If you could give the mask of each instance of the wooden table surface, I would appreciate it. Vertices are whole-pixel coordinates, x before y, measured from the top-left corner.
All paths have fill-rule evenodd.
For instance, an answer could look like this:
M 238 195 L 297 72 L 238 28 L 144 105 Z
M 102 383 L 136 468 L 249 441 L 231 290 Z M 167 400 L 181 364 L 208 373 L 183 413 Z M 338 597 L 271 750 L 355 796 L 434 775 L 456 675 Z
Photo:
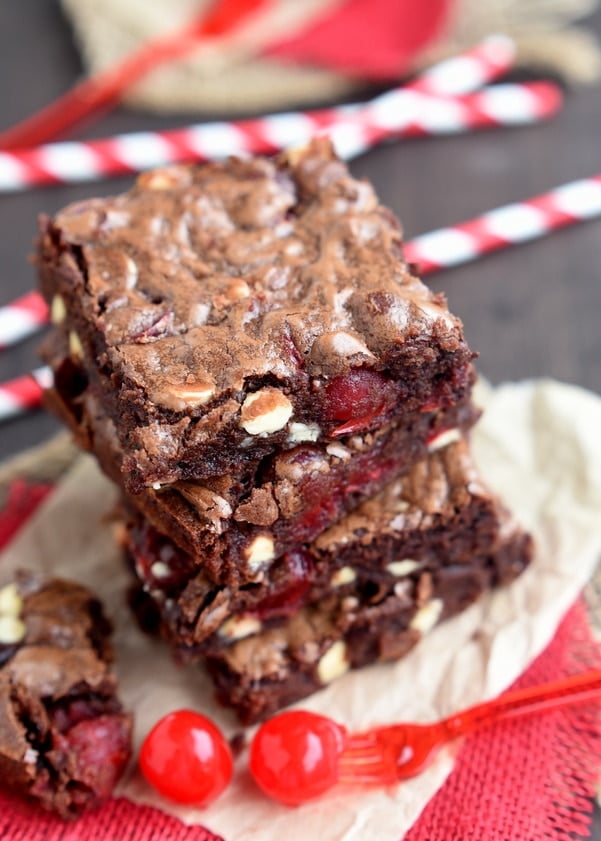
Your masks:
M 601 392 L 601 221 L 593 221 L 534 243 L 497 254 L 467 266 L 433 276 L 431 286 L 447 293 L 452 310 L 463 319 L 470 345 L 480 353 L 479 371 L 494 382 L 532 377 L 552 377 Z M 567 181 L 601 171 L 601 86 L 570 92 L 563 113 L 550 124 L 523 129 L 503 130 L 464 137 L 396 143 L 373 150 L 351 164 L 354 174 L 371 178 L 383 202 L 401 216 L 407 237 L 460 221 L 501 204 L 528 197 Z M 83 71 L 69 28 L 54 0 L 21 0 L 0 5 L 0 129 L 25 117 L 71 86 Z M 68 202 L 92 195 L 110 194 L 128 187 L 130 179 L 115 179 L 98 184 L 45 188 L 0 197 L 0 303 L 8 302 L 34 286 L 34 271 L 28 260 L 38 212 L 52 213 Z M 41 412 L 0 427 L 0 459 L 49 437 L 59 425 Z M 100 136 L 122 131 L 170 127 L 191 121 L 187 118 L 165 119 L 117 110 L 78 136 Z M 24 372 L 37 364 L 34 339 L 0 354 L 0 381 Z M 592 24 L 601 35 L 600 12 Z M 592 837 L 601 841 L 601 828 Z

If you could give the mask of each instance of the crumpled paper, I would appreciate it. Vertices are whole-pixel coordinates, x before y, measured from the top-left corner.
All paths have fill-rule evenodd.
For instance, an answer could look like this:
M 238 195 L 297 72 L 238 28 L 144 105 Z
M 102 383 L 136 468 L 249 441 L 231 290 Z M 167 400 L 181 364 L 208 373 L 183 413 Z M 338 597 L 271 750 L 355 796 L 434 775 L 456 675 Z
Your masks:
M 601 553 L 601 398 L 580 389 L 548 380 L 506 385 L 495 390 L 480 384 L 477 398 L 486 410 L 473 435 L 474 454 L 486 480 L 503 498 L 522 524 L 534 533 L 538 549 L 533 564 L 514 584 L 485 597 L 458 617 L 435 629 L 403 660 L 350 673 L 302 703 L 302 707 L 331 715 L 353 730 L 400 720 L 430 721 L 503 691 L 548 644 L 561 618 L 593 572 Z M 140 634 L 123 599 L 128 578 L 113 541 L 110 517 L 117 495 L 88 457 L 83 457 L 0 559 L 3 577 L 18 567 L 30 567 L 81 581 L 100 594 L 114 623 L 118 673 L 123 701 L 135 714 L 136 747 L 157 718 L 176 708 L 193 707 L 210 715 L 228 735 L 240 730 L 232 714 L 214 705 L 209 681 L 198 668 L 176 668 L 163 645 Z M 453 749 L 448 750 L 422 775 L 398 786 L 379 790 L 338 789 L 293 811 L 269 800 L 258 791 L 246 771 L 246 751 L 238 758 L 233 784 L 217 802 L 203 810 L 169 804 L 150 790 L 134 766 L 117 792 L 137 802 L 155 805 L 189 823 L 200 823 L 231 841 L 303 841 L 314 836 L 322 841 L 399 841 L 453 768 Z

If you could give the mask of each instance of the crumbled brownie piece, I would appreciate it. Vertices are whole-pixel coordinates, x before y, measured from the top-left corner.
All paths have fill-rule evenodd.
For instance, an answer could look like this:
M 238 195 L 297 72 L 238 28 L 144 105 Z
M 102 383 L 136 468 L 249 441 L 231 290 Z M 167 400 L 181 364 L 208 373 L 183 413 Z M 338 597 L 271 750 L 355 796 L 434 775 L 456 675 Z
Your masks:
M 43 580 L 34 574 L 20 573 L 13 582 L 0 589 L 0 785 L 33 800 L 64 818 L 74 818 L 108 799 L 131 754 L 131 717 L 124 712 L 116 696 L 116 680 L 109 666 L 112 656 L 109 640 L 110 628 L 99 603 L 86 588 L 65 580 Z
M 354 179 L 326 141 L 314 141 L 303 151 L 273 159 L 231 160 L 196 167 L 175 166 L 142 175 L 133 189 L 122 196 L 78 202 L 42 223 L 39 251 L 40 286 L 63 329 L 68 331 L 71 357 L 81 362 L 91 385 L 113 420 L 123 449 L 123 481 L 131 492 L 159 483 L 221 475 L 239 469 L 243 464 L 306 441 L 326 442 L 370 431 L 420 411 L 432 411 L 462 402 L 470 389 L 472 355 L 465 342 L 460 321 L 449 313 L 443 295 L 435 295 L 415 277 L 403 257 L 400 227 L 389 210 L 380 206 L 370 184 Z

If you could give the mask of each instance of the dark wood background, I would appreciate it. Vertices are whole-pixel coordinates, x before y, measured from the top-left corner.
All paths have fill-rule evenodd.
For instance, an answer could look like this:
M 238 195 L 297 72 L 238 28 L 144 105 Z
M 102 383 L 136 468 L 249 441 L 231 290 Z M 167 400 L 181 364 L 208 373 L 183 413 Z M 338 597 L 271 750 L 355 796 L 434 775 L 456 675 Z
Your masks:
M 463 318 L 471 346 L 480 352 L 479 369 L 494 382 L 533 377 L 552 377 L 601 392 L 601 221 L 594 221 L 531 244 L 493 255 L 472 265 L 441 273 L 432 279 L 432 286 L 446 291 L 453 311 Z M 456 138 L 404 142 L 377 148 L 352 163 L 354 173 L 371 179 L 384 202 L 401 217 L 408 237 L 442 226 L 458 222 L 498 205 L 534 195 L 566 181 L 601 171 L 601 86 L 569 92 L 564 112 L 550 124 L 525 129 L 503 130 Z M 70 87 L 83 71 L 68 25 L 54 0 L 0 0 L 0 129 L 28 115 Z M 0 303 L 6 303 L 34 286 L 34 272 L 28 261 L 38 212 L 52 213 L 68 202 L 94 194 L 108 194 L 127 188 L 128 178 L 97 184 L 39 189 L 12 195 L 0 195 Z M 41 412 L 0 427 L 0 459 L 49 437 L 59 426 Z M 185 125 L 189 118 L 165 119 L 117 110 L 79 136 L 100 136 L 122 131 Z M 27 371 L 37 364 L 35 339 L 0 354 L 0 381 Z M 600 12 L 591 23 L 601 35 Z M 600 829 L 594 837 L 601 841 Z

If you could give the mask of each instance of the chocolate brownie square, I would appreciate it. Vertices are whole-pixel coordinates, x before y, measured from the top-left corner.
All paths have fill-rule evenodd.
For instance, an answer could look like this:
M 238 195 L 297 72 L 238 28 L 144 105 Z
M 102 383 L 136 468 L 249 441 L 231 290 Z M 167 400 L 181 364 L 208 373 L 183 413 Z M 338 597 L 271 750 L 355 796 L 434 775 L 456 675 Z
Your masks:
M 408 470 L 415 461 L 460 437 L 479 415 L 468 399 L 455 407 L 420 413 L 406 425 L 387 425 L 369 435 L 356 435 L 346 442 L 306 443 L 247 464 L 240 473 L 179 482 L 127 496 L 127 506 L 142 513 L 158 531 L 172 539 L 184 551 L 199 558 L 204 572 L 215 581 L 235 587 L 263 578 L 274 560 L 315 537 L 370 496 L 379 492 L 389 481 Z M 55 334 L 48 346 L 48 357 L 55 373 L 55 386 L 46 393 L 46 404 L 71 428 L 80 446 L 93 452 L 107 475 L 116 482 L 121 483 L 123 455 L 114 424 L 89 386 L 84 372 L 68 357 L 63 343 Z
M 80 360 L 93 389 L 114 423 L 123 452 L 122 479 L 130 493 L 155 485 L 239 472 L 244 465 L 304 443 L 346 442 L 356 434 L 372 434 L 384 426 L 462 403 L 471 388 L 471 356 L 459 320 L 448 311 L 444 297 L 423 286 L 403 257 L 401 229 L 390 211 L 380 205 L 370 184 L 353 178 L 325 139 L 275 159 L 230 160 L 196 167 L 174 166 L 142 175 L 133 190 L 116 197 L 82 201 L 43 221 L 38 254 L 40 284 L 56 323 L 68 332 L 72 357 Z
M 131 752 L 131 716 L 124 711 L 117 697 L 116 679 L 110 668 L 112 654 L 109 641 L 110 627 L 99 603 L 86 588 L 66 580 L 44 580 L 31 573 L 19 573 L 15 581 L 0 588 L 0 785 L 68 819 L 75 818 L 108 798 L 128 762 Z
M 344 625 L 356 612 L 379 616 L 379 604 L 394 605 L 399 598 L 406 608 L 393 620 L 401 622 L 399 639 L 406 640 L 408 628 L 458 612 L 486 589 L 511 581 L 529 564 L 533 544 L 494 495 L 483 485 L 471 461 L 466 441 L 459 441 L 427 457 L 411 471 L 317 537 L 311 544 L 299 545 L 274 563 L 267 578 L 248 587 L 216 586 L 199 564 L 139 517 L 129 523 L 124 541 L 132 566 L 146 598 L 137 595 L 137 604 L 153 617 L 180 660 L 192 661 L 215 656 L 227 659 L 224 651 L 246 638 L 271 634 L 271 629 L 286 627 L 300 612 L 328 606 L 329 616 L 335 611 L 334 625 Z M 396 647 L 388 617 L 384 625 L 391 653 Z M 383 649 L 377 651 L 374 660 L 385 656 Z
M 262 630 L 230 642 L 224 640 L 210 647 L 204 662 L 216 686 L 219 702 L 234 709 L 243 724 L 251 724 L 324 687 L 351 669 L 361 668 L 375 662 L 395 660 L 403 656 L 425 635 L 442 621 L 463 611 L 496 582 L 499 568 L 506 582 L 510 580 L 530 561 L 531 545 L 525 533 L 515 530 L 499 537 L 486 556 L 477 556 L 468 563 L 441 564 L 431 573 L 422 572 L 417 582 L 403 575 L 392 588 L 377 580 L 372 588 L 357 586 L 353 595 L 331 592 L 329 596 L 300 608 L 287 618 L 265 624 Z M 404 559 L 397 564 L 410 562 Z

